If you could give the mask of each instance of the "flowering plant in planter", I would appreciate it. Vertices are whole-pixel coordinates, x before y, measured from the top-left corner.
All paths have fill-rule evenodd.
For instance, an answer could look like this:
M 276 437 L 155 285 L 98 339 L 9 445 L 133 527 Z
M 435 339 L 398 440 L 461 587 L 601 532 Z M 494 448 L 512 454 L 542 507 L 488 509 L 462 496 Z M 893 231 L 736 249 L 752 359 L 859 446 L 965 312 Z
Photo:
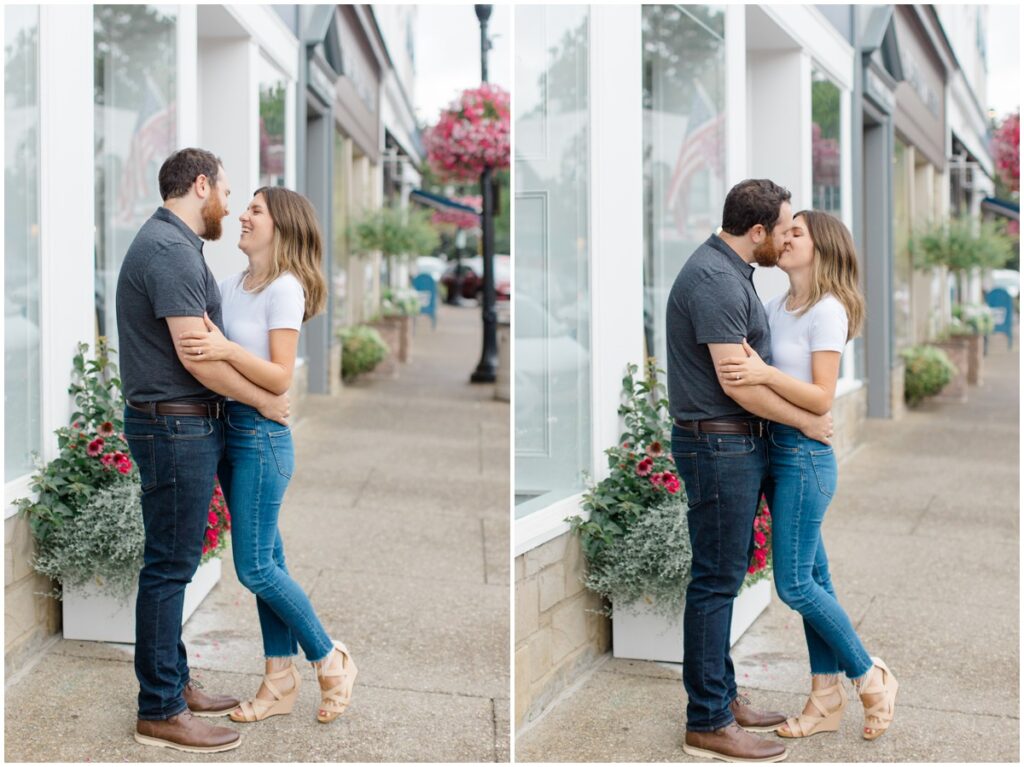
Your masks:
M 579 538 L 589 567 L 585 584 L 620 608 L 641 601 L 657 613 L 668 616 L 679 611 L 689 582 L 692 557 L 686 515 L 686 495 L 675 469 L 669 446 L 671 418 L 654 358 L 647 361 L 645 378 L 637 379 L 638 366 L 630 365 L 623 380 L 624 403 L 618 408 L 626 429 L 616 446 L 608 449 L 610 475 L 585 492 L 581 505 L 591 513 L 588 521 L 577 515 L 567 520 Z M 763 496 L 753 529 L 755 547 L 743 588 L 768 577 L 771 572 L 771 516 Z
M 73 364 L 72 384 L 69 389 L 77 405 L 70 425 L 56 430 L 60 452 L 50 463 L 40 464 L 31 486 L 37 496 L 14 501 L 32 528 L 38 550 L 33 565 L 36 571 L 59 582 L 79 585 L 93 579 L 103 591 L 123 598 L 130 593 L 142 563 L 145 538 L 141 506 L 139 480 L 122 430 L 120 381 L 105 338 L 99 338 L 95 358 L 87 361 L 88 344 L 80 343 Z M 220 554 L 226 545 L 230 518 L 219 483 L 211 499 L 202 562 Z
M 484 83 L 480 87 L 466 90 L 447 109 L 442 111 L 437 124 L 425 132 L 424 141 L 430 166 L 443 179 L 451 181 L 476 181 L 486 168 L 502 169 L 510 166 L 510 94 L 496 84 Z

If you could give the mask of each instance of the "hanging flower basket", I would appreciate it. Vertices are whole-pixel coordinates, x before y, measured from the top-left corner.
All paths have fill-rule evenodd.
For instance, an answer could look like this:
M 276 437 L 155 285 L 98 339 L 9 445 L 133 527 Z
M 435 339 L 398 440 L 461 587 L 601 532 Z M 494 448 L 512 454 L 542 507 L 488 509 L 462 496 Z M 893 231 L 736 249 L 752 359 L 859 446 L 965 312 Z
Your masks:
M 476 181 L 486 168 L 499 169 L 508 168 L 510 163 L 510 97 L 508 92 L 494 84 L 484 83 L 480 87 L 467 90 L 442 113 L 437 124 L 426 132 L 424 138 L 429 165 L 445 181 Z

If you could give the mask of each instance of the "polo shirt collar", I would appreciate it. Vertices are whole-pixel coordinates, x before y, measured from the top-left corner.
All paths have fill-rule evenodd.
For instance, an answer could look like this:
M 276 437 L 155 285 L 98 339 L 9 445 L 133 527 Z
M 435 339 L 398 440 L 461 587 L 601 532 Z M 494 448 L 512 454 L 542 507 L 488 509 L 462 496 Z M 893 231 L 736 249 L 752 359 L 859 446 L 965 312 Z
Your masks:
M 154 214 L 153 218 L 172 224 L 181 230 L 195 247 L 202 253 L 204 241 L 179 217 L 167 208 L 160 206 Z
M 707 244 L 721 253 L 726 256 L 726 260 L 736 271 L 743 278 L 752 281 L 754 270 L 753 265 L 749 264 L 745 261 L 721 238 L 716 234 L 713 233 L 708 240 Z

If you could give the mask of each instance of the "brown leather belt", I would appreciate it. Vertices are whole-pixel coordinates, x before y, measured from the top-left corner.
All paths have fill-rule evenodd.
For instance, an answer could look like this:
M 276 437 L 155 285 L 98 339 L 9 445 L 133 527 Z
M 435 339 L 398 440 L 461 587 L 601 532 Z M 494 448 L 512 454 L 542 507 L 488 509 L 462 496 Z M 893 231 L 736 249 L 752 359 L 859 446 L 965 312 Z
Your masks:
M 129 401 L 125 402 L 130 408 L 154 415 L 193 415 L 214 418 L 221 418 L 224 414 L 224 402 L 220 400 L 206 402 L 181 400 L 183 401 L 172 401 L 137 403 Z
M 761 419 L 712 419 L 697 421 L 683 421 L 675 419 L 675 424 L 680 428 L 698 433 L 729 434 L 737 434 L 764 437 L 766 422 Z

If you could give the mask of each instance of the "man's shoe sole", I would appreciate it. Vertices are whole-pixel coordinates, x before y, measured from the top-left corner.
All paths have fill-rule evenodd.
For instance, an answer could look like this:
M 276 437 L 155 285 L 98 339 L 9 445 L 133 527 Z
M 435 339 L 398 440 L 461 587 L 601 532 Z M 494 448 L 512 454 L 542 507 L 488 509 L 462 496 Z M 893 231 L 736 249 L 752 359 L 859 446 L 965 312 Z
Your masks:
M 727 762 L 750 763 L 766 763 L 784 761 L 788 755 L 788 750 L 783 751 L 781 754 L 769 757 L 755 758 L 732 756 L 712 751 L 691 746 L 684 743 L 683 748 L 684 752 L 692 756 L 722 760 Z
M 231 750 L 241 745 L 241 737 L 230 743 L 218 746 L 192 746 L 181 744 L 171 741 L 142 735 L 137 732 L 134 735 L 136 742 L 145 745 L 166 748 L 195 753 L 216 753 Z
M 763 725 L 755 726 L 739 725 L 748 732 L 765 733 L 776 732 L 785 722 L 784 721 L 777 724 L 771 725 Z

